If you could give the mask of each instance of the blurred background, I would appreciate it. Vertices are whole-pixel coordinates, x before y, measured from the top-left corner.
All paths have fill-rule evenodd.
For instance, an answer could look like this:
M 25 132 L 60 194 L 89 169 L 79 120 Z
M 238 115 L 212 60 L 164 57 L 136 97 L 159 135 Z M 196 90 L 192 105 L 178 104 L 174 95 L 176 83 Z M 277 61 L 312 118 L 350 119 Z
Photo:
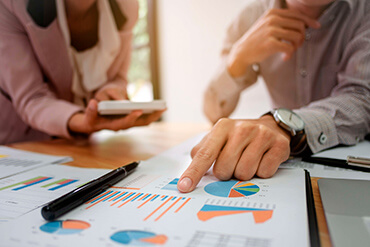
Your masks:
M 202 111 L 203 94 L 220 62 L 220 52 L 227 28 L 232 21 L 250 0 L 234 0 L 230 1 L 220 0 L 138 0 L 140 5 L 140 18 L 134 30 L 134 40 L 131 67 L 129 71 L 129 96 L 134 101 L 149 101 L 153 99 L 164 99 L 167 103 L 168 109 L 161 120 L 169 122 L 208 122 Z M 258 117 L 270 109 L 270 103 L 267 92 L 261 78 L 257 83 L 243 93 L 238 106 L 230 118 L 253 118 Z

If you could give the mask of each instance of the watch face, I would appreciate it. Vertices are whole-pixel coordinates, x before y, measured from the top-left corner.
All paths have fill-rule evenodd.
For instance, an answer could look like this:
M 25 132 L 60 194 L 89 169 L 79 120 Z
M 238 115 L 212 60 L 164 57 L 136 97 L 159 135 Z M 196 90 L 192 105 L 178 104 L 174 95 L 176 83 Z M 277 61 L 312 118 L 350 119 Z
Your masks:
M 281 108 L 277 110 L 278 116 L 280 120 L 281 121 L 285 124 L 289 126 L 291 128 L 295 130 L 300 130 L 304 129 L 304 123 L 302 119 L 296 114 L 292 111 L 288 109 Z

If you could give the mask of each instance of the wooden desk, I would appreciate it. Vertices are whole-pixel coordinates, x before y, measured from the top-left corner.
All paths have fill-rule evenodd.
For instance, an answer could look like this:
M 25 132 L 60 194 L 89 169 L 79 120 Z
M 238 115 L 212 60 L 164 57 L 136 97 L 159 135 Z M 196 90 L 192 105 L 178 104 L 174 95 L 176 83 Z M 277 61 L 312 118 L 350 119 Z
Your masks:
M 112 169 L 136 160 L 146 160 L 188 139 L 197 134 L 210 129 L 210 125 L 206 124 L 184 123 L 154 123 L 148 127 L 135 128 L 115 133 L 108 131 L 103 131 L 95 134 L 87 141 L 71 141 L 59 139 L 40 142 L 27 142 L 8 145 L 15 148 L 54 155 L 72 156 L 74 160 L 66 164 L 74 166 L 83 167 L 105 168 Z M 330 247 L 331 243 L 317 184 L 318 178 L 312 178 L 312 184 L 321 242 L 323 247 Z

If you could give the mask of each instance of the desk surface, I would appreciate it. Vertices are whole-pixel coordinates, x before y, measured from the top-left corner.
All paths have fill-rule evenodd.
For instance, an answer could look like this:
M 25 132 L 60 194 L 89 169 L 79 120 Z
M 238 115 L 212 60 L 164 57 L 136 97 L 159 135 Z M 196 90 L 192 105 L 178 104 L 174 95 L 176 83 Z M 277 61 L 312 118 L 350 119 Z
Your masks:
M 134 128 L 116 133 L 109 131 L 102 131 L 91 136 L 89 140 L 72 141 L 68 140 L 58 139 L 40 142 L 27 142 L 8 145 L 14 148 L 30 151 L 56 155 L 72 156 L 74 160 L 66 164 L 74 166 L 112 169 L 136 160 L 146 160 L 188 139 L 197 134 L 210 129 L 210 125 L 206 124 L 184 123 L 154 123 L 147 127 Z M 317 184 L 317 178 L 312 178 L 313 191 L 320 234 L 321 243 L 323 247 L 332 247 Z

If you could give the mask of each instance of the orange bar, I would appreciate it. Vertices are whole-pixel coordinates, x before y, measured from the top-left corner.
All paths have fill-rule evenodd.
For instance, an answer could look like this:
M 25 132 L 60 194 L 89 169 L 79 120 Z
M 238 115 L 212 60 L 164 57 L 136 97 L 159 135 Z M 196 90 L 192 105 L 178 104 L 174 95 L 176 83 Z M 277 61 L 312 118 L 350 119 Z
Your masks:
M 156 196 L 158 196 L 156 194 L 154 195 L 146 200 L 146 201 L 137 207 L 138 208 L 142 207 L 144 205 L 149 201 L 155 197 Z
M 155 221 L 159 220 L 162 216 L 170 210 L 181 198 L 182 200 L 182 197 L 179 198 L 169 207 L 159 216 L 155 219 Z
M 144 198 L 150 193 L 148 193 L 146 194 L 138 200 L 140 200 L 140 201 L 144 199 L 142 198 Z
M 120 196 L 126 192 L 122 192 L 120 193 L 119 193 L 114 197 L 109 200 L 108 201 L 108 202 L 113 200 L 119 197 Z
M 105 199 L 107 199 L 103 196 L 102 198 L 93 204 L 92 204 L 85 209 L 88 209 L 95 205 L 99 203 Z M 110 190 L 109 192 L 111 192 Z
M 134 196 L 133 198 L 131 198 L 119 206 L 117 207 L 119 208 L 131 201 L 134 197 L 135 198 Z
M 112 206 L 121 201 L 133 194 L 135 192 L 130 192 L 129 194 L 124 197 L 120 200 L 119 200 L 112 204 L 110 205 Z
M 170 200 L 174 197 L 172 196 L 168 199 L 155 210 L 144 219 L 145 222 L 148 218 L 149 218 L 155 213 L 162 207 Z
M 95 200 L 96 200 L 97 197 L 104 197 L 104 195 L 105 195 L 109 192 L 111 191 L 108 191 L 106 192 L 101 195 L 99 195 L 95 197 L 89 201 L 84 204 L 87 204 Z
M 188 202 L 191 198 L 189 198 L 174 212 L 176 213 Z

